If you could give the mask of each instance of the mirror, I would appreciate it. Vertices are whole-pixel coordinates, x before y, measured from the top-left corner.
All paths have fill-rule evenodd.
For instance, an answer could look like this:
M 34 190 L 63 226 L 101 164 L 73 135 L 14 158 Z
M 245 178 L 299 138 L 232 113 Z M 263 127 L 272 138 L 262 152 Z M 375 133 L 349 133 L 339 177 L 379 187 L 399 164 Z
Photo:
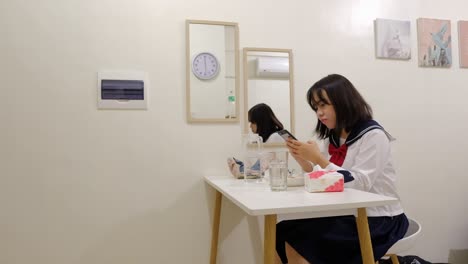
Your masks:
M 254 48 L 243 48 L 243 55 L 244 79 L 244 110 L 245 120 L 244 124 L 246 133 L 250 131 L 250 126 L 248 116 L 248 111 L 255 105 L 263 103 L 268 105 L 272 110 L 275 115 L 287 130 L 294 134 L 293 93 L 293 63 L 292 50 L 288 49 Z M 266 145 L 284 145 L 284 141 L 278 140 L 269 140 L 264 138 Z
M 238 52 L 239 48 L 238 33 L 238 23 L 195 20 L 186 20 L 186 27 L 186 108 L 187 118 L 188 122 L 238 122 L 239 110 L 238 104 L 239 82 L 239 59 Z

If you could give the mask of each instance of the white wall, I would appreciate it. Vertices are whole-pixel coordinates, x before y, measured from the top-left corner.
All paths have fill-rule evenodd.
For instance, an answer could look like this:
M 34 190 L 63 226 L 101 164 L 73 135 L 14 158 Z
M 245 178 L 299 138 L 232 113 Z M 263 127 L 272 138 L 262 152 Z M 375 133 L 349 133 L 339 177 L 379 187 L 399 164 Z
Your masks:
M 312 133 L 316 121 L 305 100 L 305 93 L 313 82 L 329 73 L 338 72 L 350 78 L 374 107 L 376 118 L 398 139 L 396 160 L 399 168 L 401 196 L 408 215 L 420 220 L 424 226 L 423 235 L 412 252 L 432 261 L 446 261 L 450 249 L 468 249 L 467 178 L 463 168 L 467 162 L 465 132 L 468 112 L 466 105 L 468 73 L 458 67 L 458 48 L 455 21 L 468 18 L 466 1 L 403 1 L 349 0 L 313 1 L 184 1 L 180 0 L 162 1 L 123 0 L 111 1 L 5 0 L 0 2 L 0 76 L 1 84 L 0 125 L 0 263 L 11 264 L 113 263 L 208 263 L 214 193 L 201 179 L 206 174 L 228 174 L 225 158 L 239 150 L 241 124 L 187 124 L 185 117 L 185 19 L 201 19 L 239 22 L 240 47 L 292 48 L 294 55 L 296 134 L 301 139 L 307 139 Z M 133 69 L 147 71 L 151 82 L 148 111 L 96 111 L 96 72 L 101 69 Z M 234 204 L 223 202 L 218 263 L 260 263 L 262 251 L 256 218 L 247 217 Z M 416 22 L 418 16 L 451 19 L 454 65 L 449 69 L 417 68 Z M 372 22 L 375 17 L 412 20 L 412 59 L 408 61 L 375 60 Z
M 257 78 L 255 79 L 248 80 L 248 96 L 249 100 L 248 105 L 248 109 L 260 103 L 264 103 L 271 107 L 275 115 L 283 125 L 285 129 L 291 130 L 290 114 L 290 83 L 288 79 L 277 79 Z

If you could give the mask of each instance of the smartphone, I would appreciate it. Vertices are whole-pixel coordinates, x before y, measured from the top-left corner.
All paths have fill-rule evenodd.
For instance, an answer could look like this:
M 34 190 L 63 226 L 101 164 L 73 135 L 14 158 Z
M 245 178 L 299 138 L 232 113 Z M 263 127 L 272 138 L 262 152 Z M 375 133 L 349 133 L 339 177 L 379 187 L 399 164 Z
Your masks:
M 279 131 L 278 130 L 278 134 L 286 141 L 289 138 L 291 138 L 295 140 L 297 140 L 297 138 L 291 134 L 288 130 L 284 129 Z

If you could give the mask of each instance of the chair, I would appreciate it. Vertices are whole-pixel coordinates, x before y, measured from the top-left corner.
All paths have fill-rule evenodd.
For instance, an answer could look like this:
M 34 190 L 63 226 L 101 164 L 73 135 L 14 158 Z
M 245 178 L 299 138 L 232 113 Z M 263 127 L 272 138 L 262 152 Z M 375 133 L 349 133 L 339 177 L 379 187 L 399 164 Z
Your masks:
M 407 231 L 403 238 L 397 241 L 388 251 L 385 256 L 390 257 L 391 260 L 393 264 L 399 264 L 397 253 L 403 252 L 408 250 L 412 247 L 413 247 L 416 241 L 416 240 L 419 236 L 422 228 L 420 224 L 420 223 L 413 219 L 408 219 L 409 221 L 409 226 Z

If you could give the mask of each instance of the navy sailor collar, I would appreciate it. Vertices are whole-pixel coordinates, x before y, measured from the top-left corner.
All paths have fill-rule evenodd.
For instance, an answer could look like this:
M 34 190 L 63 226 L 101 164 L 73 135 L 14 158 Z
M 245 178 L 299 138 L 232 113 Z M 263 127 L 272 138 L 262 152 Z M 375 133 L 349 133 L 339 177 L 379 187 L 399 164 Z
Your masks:
M 365 120 L 367 121 L 362 121 L 357 124 L 353 127 L 344 144 L 348 146 L 352 145 L 354 143 L 358 140 L 365 134 L 370 131 L 375 129 L 379 129 L 383 130 L 389 139 L 391 141 L 395 140 L 394 139 L 381 125 L 374 120 Z M 337 149 L 340 146 L 339 141 L 340 143 L 340 139 L 338 134 L 337 136 L 332 130 L 329 137 L 330 144 L 334 145 Z

